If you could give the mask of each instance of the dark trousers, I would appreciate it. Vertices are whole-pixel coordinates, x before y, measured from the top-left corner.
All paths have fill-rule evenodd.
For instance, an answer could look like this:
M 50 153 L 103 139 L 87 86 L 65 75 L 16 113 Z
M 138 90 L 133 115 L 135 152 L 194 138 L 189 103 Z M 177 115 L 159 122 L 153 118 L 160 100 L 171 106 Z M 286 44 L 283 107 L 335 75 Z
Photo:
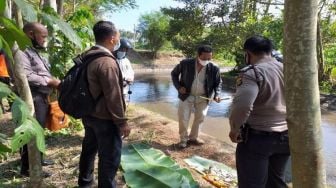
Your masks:
M 48 99 L 48 95 L 46 94 L 36 93 L 32 92 L 34 105 L 35 111 L 35 117 L 36 119 L 43 128 L 45 128 L 48 112 L 49 108 Z M 20 152 L 21 156 L 21 172 L 23 172 L 29 170 L 28 150 L 28 149 L 27 145 L 25 145 L 21 148 Z M 42 152 L 41 154 L 41 160 L 42 158 Z
M 87 118 L 83 118 L 83 122 L 85 130 L 85 135 L 82 144 L 82 150 L 80 158 L 79 168 L 79 172 L 78 185 L 81 187 L 88 187 L 94 182 L 94 178 L 93 174 L 94 170 L 94 163 L 96 154 L 98 153 L 98 188 L 114 188 L 116 185 L 114 179 L 120 163 L 122 143 L 122 140 L 120 135 L 119 128 L 112 121 L 99 119 L 97 118 L 89 117 Z
M 278 188 L 287 187 L 285 181 L 285 167 L 290 155 L 288 139 L 288 133 L 260 134 L 249 131 L 247 141 L 238 144 L 236 151 L 236 164 L 238 175 L 238 182 L 239 188 Z

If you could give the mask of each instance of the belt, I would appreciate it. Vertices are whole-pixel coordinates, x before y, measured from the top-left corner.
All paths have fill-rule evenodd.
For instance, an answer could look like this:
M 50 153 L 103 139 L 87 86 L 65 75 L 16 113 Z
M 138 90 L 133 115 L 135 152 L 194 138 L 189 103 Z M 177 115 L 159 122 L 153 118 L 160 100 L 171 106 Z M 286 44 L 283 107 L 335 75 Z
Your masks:
M 280 132 L 271 132 L 258 130 L 250 128 L 248 131 L 250 131 L 248 132 L 254 134 L 258 135 L 273 136 L 280 135 L 284 135 L 288 134 L 288 130 Z

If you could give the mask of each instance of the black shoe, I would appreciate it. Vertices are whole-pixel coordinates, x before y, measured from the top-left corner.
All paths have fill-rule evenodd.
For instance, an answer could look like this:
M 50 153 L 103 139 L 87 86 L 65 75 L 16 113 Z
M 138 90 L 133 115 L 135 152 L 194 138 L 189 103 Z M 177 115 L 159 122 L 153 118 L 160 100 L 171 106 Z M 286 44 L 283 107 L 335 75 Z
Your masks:
M 24 170 L 20 172 L 20 175 L 24 177 L 29 177 L 29 170 Z M 43 171 L 42 174 L 43 178 L 47 178 L 51 176 L 52 174 L 48 172 Z
M 54 161 L 45 159 L 45 160 L 42 161 L 42 166 L 45 166 L 54 165 Z

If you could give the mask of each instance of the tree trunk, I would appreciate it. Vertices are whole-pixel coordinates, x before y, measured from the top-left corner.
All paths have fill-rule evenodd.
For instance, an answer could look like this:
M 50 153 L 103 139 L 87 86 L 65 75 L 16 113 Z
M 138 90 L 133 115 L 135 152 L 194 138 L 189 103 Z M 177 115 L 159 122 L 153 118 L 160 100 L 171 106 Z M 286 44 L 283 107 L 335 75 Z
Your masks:
M 318 78 L 318 73 L 316 55 L 316 42 L 317 14 L 318 0 L 308 0 L 304 1 L 298 0 L 285 1 L 285 6 L 284 51 L 285 81 L 286 89 L 285 87 L 287 110 L 287 119 L 289 131 L 290 145 L 292 161 L 293 187 L 308 187 L 321 188 L 326 186 L 326 176 L 322 148 L 321 117 Z
M 76 10 L 76 0 L 73 0 L 73 14 Z
M 246 14 L 248 12 L 249 6 L 249 0 L 243 0 L 243 10 L 242 8 L 243 12 L 241 13 Z
M 12 4 L 11 0 L 6 0 L 6 5 L 4 13 L 4 17 L 8 18 L 9 19 L 13 18 L 12 17 Z
M 56 0 L 44 0 L 43 8 L 44 7 L 50 7 L 54 9 L 56 13 L 57 11 L 57 5 Z
M 63 16 L 63 6 L 64 0 L 56 0 L 57 4 L 57 12 L 62 18 Z
M 18 62 L 22 61 L 21 60 L 20 56 L 18 55 L 18 51 L 19 49 L 17 44 L 14 44 L 13 48 L 12 48 L 14 60 L 14 79 L 17 91 L 18 91 L 20 97 L 27 103 L 30 110 L 31 115 L 33 116 L 34 114 L 34 108 L 33 101 L 28 82 L 22 66 L 20 66 Z M 37 148 L 35 139 L 33 139 L 28 143 L 29 167 L 30 179 L 30 183 L 29 187 L 36 188 L 44 187 L 43 184 L 42 174 L 41 157 L 40 151 Z
M 255 18 L 256 19 L 258 14 L 257 11 L 257 0 L 252 0 L 252 14 L 253 18 Z
M 265 5 L 266 7 L 264 12 L 264 16 L 266 16 L 269 12 L 269 10 L 272 0 L 268 0 L 267 4 Z
M 16 22 L 19 28 L 22 29 L 23 27 L 23 22 L 21 10 L 14 4 L 13 7 L 13 9 L 15 17 Z
M 317 28 L 317 51 L 318 69 L 318 74 L 319 82 L 320 82 L 325 79 L 326 75 L 325 77 L 324 65 L 325 67 L 324 62 L 323 45 L 322 39 L 322 35 L 320 23 L 320 16 L 318 17 Z

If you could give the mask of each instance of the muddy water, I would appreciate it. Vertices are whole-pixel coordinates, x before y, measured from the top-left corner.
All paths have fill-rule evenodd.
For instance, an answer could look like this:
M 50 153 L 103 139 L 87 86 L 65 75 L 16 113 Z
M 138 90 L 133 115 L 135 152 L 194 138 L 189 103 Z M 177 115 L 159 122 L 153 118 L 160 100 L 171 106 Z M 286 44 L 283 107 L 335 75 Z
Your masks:
M 174 87 L 171 82 L 169 73 L 160 73 L 152 74 L 148 73 L 146 74 L 140 74 L 136 75 L 136 80 L 130 89 L 134 92 L 131 96 L 131 102 L 136 103 L 174 120 L 177 120 L 177 109 L 178 101 L 176 89 Z M 220 103 L 211 103 L 206 120 L 203 127 L 202 132 L 208 134 L 228 143 L 235 147 L 235 144 L 231 143 L 228 136 L 229 130 L 228 114 L 230 105 L 232 101 L 230 98 L 229 100 L 225 100 Z M 336 114 L 329 112 L 322 112 L 322 124 L 324 148 L 324 152 L 326 161 L 327 173 L 327 183 L 336 187 L 336 162 L 335 164 L 336 150 L 335 143 L 336 137 Z M 234 92 L 226 90 L 222 90 L 222 97 L 231 97 Z

